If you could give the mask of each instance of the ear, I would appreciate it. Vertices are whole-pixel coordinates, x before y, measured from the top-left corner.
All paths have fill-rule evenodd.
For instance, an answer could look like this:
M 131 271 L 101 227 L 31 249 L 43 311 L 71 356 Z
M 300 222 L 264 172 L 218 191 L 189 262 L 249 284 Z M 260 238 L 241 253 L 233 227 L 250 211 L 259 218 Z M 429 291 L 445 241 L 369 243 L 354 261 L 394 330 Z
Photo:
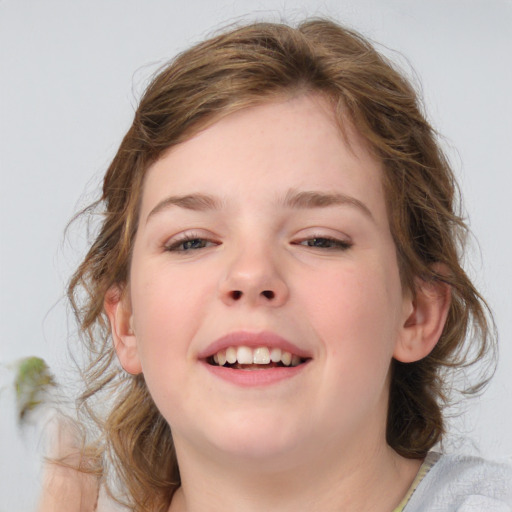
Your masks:
M 105 297 L 104 304 L 105 311 L 109 319 L 114 346 L 119 360 L 124 370 L 131 374 L 136 375 L 142 373 L 142 369 L 138 354 L 136 338 L 133 328 L 133 321 L 132 310 L 127 289 L 121 290 L 119 286 L 114 286 L 108 290 Z
M 396 360 L 406 363 L 415 362 L 425 357 L 433 350 L 440 338 L 448 315 L 451 301 L 451 286 L 438 280 L 427 282 L 417 277 L 414 297 L 410 296 L 403 299 L 407 304 L 407 312 L 404 316 L 404 322 L 393 355 Z M 435 269 L 437 273 L 443 275 L 446 270 L 444 266 L 436 265 Z

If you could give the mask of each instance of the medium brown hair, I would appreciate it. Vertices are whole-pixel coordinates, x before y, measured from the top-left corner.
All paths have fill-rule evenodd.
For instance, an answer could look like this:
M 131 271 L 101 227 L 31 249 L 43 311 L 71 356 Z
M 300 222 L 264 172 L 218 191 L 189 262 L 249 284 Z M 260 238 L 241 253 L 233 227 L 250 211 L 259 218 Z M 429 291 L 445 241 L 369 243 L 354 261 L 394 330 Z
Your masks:
M 457 212 L 457 189 L 452 171 L 422 110 L 416 93 L 403 76 L 359 34 L 326 20 L 311 20 L 293 28 L 282 24 L 258 23 L 228 31 L 182 53 L 156 75 L 142 97 L 133 122 L 105 176 L 102 197 L 95 206 L 102 208 L 104 219 L 92 247 L 70 282 L 68 293 L 91 357 L 85 376 L 86 388 L 80 403 L 96 421 L 103 436 L 97 446 L 105 461 L 109 459 L 135 510 L 166 510 L 180 479 L 170 428 L 152 401 L 142 376 L 125 376 L 116 361 L 103 306 L 107 292 L 116 286 L 122 289 L 128 282 L 131 249 L 137 228 L 139 206 L 146 169 L 169 148 L 191 137 L 194 133 L 223 116 L 246 107 L 303 93 L 317 93 L 329 99 L 341 125 L 349 119 L 366 140 L 369 148 L 384 164 L 383 183 L 403 286 L 413 291 L 418 280 L 426 282 L 441 281 L 451 286 L 452 300 L 444 331 L 433 352 L 421 361 L 405 364 L 393 361 L 387 429 L 388 444 L 404 457 L 421 458 L 442 438 L 445 427 L 443 412 L 450 393 L 445 379 L 448 370 L 466 367 L 482 358 L 493 346 L 487 307 L 460 265 L 466 226 Z M 108 391 L 115 401 L 105 416 L 95 412 L 94 398 Z

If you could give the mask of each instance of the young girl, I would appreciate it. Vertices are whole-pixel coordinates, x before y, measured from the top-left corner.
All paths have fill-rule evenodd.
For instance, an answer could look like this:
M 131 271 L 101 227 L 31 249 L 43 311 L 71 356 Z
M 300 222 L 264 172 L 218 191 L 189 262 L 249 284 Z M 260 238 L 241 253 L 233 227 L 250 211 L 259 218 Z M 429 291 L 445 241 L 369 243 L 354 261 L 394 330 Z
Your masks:
M 76 499 L 76 509 L 94 510 L 98 484 L 134 511 L 470 511 L 510 511 L 512 471 L 509 467 L 464 457 L 443 456 L 431 450 L 445 434 L 443 411 L 448 403 L 453 372 L 483 359 L 494 348 L 486 306 L 459 263 L 466 226 L 457 213 L 455 179 L 409 83 L 362 37 L 331 22 L 316 19 L 294 28 L 275 24 L 252 24 L 213 38 L 180 55 L 154 78 L 143 96 L 133 122 L 105 176 L 101 206 L 104 219 L 95 242 L 70 283 L 69 294 L 91 357 L 82 404 L 102 434 L 85 448 L 79 460 L 65 460 L 56 468 L 42 507 L 51 507 L 54 500 Z M 85 480 L 56 493 L 59 482 L 73 480 L 65 464 L 75 465 Z

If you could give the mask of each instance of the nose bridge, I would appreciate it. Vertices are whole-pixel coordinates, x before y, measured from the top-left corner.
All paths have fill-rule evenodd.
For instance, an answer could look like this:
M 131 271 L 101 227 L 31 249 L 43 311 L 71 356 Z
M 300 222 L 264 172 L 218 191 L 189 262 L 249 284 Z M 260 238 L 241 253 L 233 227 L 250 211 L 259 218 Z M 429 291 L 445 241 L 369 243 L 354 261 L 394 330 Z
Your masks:
M 253 239 L 249 236 L 239 240 L 230 250 L 230 256 L 227 260 L 225 274 L 219 286 L 223 301 L 232 304 L 236 302 L 252 304 L 280 305 L 287 300 L 289 291 L 279 264 L 278 251 L 271 242 Z

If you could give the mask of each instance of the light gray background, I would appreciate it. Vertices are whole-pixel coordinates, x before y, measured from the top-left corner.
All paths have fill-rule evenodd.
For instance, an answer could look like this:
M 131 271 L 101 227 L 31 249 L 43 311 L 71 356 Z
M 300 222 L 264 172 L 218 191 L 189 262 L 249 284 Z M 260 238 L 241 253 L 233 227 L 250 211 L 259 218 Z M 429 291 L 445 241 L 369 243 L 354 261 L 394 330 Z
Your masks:
M 184 1 L 146 0 L 44 0 L 0 0 L 0 363 L 6 363 L 28 355 L 41 355 L 64 378 L 67 366 L 66 345 L 69 335 L 65 303 L 61 299 L 67 278 L 83 251 L 83 234 L 74 230 L 67 242 L 62 235 L 67 222 L 94 192 L 132 117 L 135 104 L 148 76 L 164 61 L 230 21 L 246 19 L 296 20 L 308 15 L 328 15 L 363 32 L 367 36 L 405 55 L 418 74 L 433 125 L 446 136 L 449 153 L 460 178 L 473 231 L 481 248 L 468 254 L 468 269 L 493 308 L 501 337 L 501 363 L 495 380 L 481 400 L 472 402 L 470 412 L 456 422 L 453 433 L 467 435 L 487 457 L 512 456 L 512 272 L 511 127 L 512 111 L 512 4 L 511 0 L 343 0 L 321 1 L 190 0 Z M 38 449 L 36 429 L 17 430 L 12 393 L 8 388 L 0 396 L 0 512 L 31 511 L 38 488 Z M 8 384 L 13 375 L 3 368 L 0 385 Z M 383 49 L 407 68 L 407 60 L 394 52 Z

